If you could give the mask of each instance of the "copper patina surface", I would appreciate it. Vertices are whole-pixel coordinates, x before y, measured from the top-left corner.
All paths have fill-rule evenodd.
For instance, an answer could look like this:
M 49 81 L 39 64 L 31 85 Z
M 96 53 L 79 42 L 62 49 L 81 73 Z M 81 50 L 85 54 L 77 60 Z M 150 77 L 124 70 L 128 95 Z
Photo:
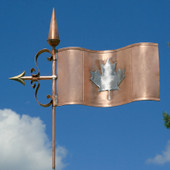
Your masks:
M 60 106 L 68 104 L 80 104 L 92 106 L 105 107 L 115 106 L 128 103 L 135 101 L 142 100 L 154 100 L 159 101 L 160 99 L 159 85 L 160 87 L 159 78 L 159 68 L 158 45 L 155 43 L 140 43 L 134 44 L 116 50 L 98 51 L 88 50 L 83 48 L 75 47 L 65 48 L 57 50 L 57 91 L 58 101 L 57 105 Z M 116 62 L 119 69 L 125 69 L 125 78 L 120 85 L 118 90 L 112 90 L 110 96 L 111 94 L 111 100 L 108 100 L 108 91 L 99 92 L 98 88 L 95 84 L 90 81 L 90 71 L 94 71 L 98 69 L 101 73 L 100 65 L 106 63 L 108 57 L 112 63 Z

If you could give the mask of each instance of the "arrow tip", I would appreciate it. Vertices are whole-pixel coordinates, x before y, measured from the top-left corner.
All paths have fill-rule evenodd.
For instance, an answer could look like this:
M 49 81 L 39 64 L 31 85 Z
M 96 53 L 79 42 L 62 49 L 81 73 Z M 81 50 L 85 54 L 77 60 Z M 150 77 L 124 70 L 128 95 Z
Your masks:
M 19 82 L 24 85 L 25 85 L 25 83 L 24 79 L 21 78 L 25 75 L 25 70 L 24 72 L 16 76 L 8 78 L 11 80 L 14 80 Z

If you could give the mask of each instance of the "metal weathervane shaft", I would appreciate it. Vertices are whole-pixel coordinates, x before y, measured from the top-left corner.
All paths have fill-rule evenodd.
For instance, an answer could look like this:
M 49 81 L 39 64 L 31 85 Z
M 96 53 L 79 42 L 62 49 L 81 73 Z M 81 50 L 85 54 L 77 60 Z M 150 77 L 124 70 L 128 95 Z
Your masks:
M 35 98 L 36 100 L 41 106 L 46 107 L 52 105 L 52 169 L 55 170 L 55 108 L 57 104 L 56 102 L 57 100 L 56 91 L 55 93 L 57 75 L 56 74 L 56 61 L 57 57 L 56 56 L 56 52 L 55 47 L 59 44 L 60 40 L 59 38 L 57 25 L 55 13 L 55 10 L 53 9 L 50 26 L 48 38 L 48 42 L 51 47 L 52 45 L 52 53 L 51 51 L 47 49 L 43 49 L 38 52 L 35 57 L 35 61 L 36 67 L 37 69 L 37 73 L 33 73 L 36 72 L 36 71 L 33 67 L 31 70 L 31 76 L 25 76 L 25 72 L 24 72 L 17 76 L 11 78 L 9 79 L 18 81 L 24 85 L 25 85 L 25 80 L 31 80 L 31 85 L 35 90 Z M 52 99 L 48 102 L 50 103 L 44 104 L 40 103 L 37 98 L 37 93 L 40 86 L 39 80 L 52 80 L 52 95 L 49 95 L 46 97 Z M 37 60 L 40 54 L 42 54 L 43 53 L 49 53 L 51 56 L 48 58 L 46 58 L 50 61 L 52 61 L 52 76 L 40 76 L 40 72 L 38 67 L 37 64 Z

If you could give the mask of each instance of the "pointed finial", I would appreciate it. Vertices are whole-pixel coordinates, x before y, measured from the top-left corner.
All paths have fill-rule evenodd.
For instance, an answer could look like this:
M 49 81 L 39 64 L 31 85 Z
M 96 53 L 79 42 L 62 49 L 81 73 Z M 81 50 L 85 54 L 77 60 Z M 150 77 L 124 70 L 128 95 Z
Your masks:
M 53 10 L 51 20 L 49 32 L 48 38 L 48 42 L 50 46 L 54 47 L 58 45 L 60 41 L 58 33 L 57 23 L 55 13 L 54 7 Z

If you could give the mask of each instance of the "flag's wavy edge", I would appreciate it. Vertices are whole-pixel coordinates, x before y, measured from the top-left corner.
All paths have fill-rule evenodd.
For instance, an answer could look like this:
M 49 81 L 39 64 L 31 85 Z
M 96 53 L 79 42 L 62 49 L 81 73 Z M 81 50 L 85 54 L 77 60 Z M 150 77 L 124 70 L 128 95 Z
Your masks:
M 135 46 L 158 46 L 158 43 L 144 42 L 140 42 L 142 43 L 138 43 L 132 44 L 127 46 L 112 50 L 93 50 L 80 47 L 65 47 L 58 49 L 55 50 L 58 52 L 58 53 L 63 51 L 70 50 L 77 50 L 90 52 L 99 53 L 110 53 L 120 51 L 126 49 L 131 48 Z

